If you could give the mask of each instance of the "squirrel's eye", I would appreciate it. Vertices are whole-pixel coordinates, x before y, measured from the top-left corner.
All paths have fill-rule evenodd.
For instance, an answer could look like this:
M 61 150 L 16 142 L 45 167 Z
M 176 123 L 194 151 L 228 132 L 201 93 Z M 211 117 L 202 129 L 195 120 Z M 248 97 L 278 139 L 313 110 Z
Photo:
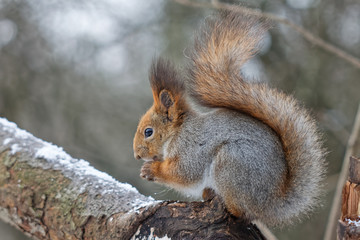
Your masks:
M 151 128 L 146 128 L 144 132 L 145 138 L 146 138 L 150 137 L 153 133 L 153 129 Z

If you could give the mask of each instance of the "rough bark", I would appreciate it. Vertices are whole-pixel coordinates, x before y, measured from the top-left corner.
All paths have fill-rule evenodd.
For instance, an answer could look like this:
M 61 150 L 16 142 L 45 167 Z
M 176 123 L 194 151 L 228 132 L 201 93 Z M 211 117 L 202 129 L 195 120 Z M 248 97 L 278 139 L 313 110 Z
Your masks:
M 360 159 L 354 158 L 356 157 L 351 157 L 350 161 L 349 174 L 348 180 L 345 184 L 343 188 L 342 197 L 342 202 L 341 215 L 340 219 L 338 223 L 338 239 L 350 240 L 354 239 L 360 239 Z
M 205 202 L 194 202 L 188 203 L 182 202 L 156 201 L 149 197 L 143 196 L 134 188 L 127 184 L 119 183 L 108 175 L 96 170 L 83 160 L 73 159 L 60 148 L 36 138 L 30 134 L 17 128 L 16 125 L 0 118 L 0 218 L 35 239 L 152 239 L 166 237 L 173 239 L 265 239 L 255 226 L 234 218 L 228 214 L 217 197 Z

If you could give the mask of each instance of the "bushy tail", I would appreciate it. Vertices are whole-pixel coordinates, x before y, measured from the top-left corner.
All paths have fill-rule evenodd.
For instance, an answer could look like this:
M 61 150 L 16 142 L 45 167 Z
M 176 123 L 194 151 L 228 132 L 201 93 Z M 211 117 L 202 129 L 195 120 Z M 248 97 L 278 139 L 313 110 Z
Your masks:
M 287 183 L 284 196 L 273 206 L 271 219 L 277 219 L 278 223 L 285 223 L 302 213 L 308 212 L 317 202 L 321 187 L 320 183 L 324 174 L 324 153 L 315 122 L 303 108 L 291 97 L 286 95 L 263 84 L 245 82 L 242 78 L 240 72 L 240 67 L 256 52 L 258 44 L 269 24 L 258 18 L 242 15 L 232 12 L 223 12 L 216 16 L 208 18 L 195 41 L 194 52 L 191 57 L 190 76 L 187 83 L 190 94 L 203 104 L 212 107 L 222 107 L 232 109 L 246 113 L 260 120 L 271 127 L 279 136 L 282 143 L 286 159 L 288 164 Z M 266 223 L 266 219 L 261 219 Z

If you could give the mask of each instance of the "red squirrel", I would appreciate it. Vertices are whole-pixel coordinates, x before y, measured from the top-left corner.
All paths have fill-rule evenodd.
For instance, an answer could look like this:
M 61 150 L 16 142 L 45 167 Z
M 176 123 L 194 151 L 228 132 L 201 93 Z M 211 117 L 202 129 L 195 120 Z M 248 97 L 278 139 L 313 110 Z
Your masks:
M 151 65 L 150 82 L 154 101 L 152 106 L 141 119 L 136 132 L 133 145 L 135 158 L 144 160 L 140 176 L 145 179 L 169 186 L 188 195 L 200 197 L 210 189 L 223 201 L 228 211 L 235 216 L 249 221 L 259 220 L 268 225 L 280 225 L 288 223 L 311 210 L 318 203 L 324 174 L 324 152 L 315 121 L 295 99 L 262 83 L 252 83 L 245 80 L 240 71 L 241 66 L 257 52 L 259 42 L 269 25 L 266 21 L 249 15 L 243 15 L 230 11 L 223 11 L 207 19 L 195 38 L 195 42 L 189 56 L 189 62 L 183 72 L 179 72 L 170 62 L 160 58 Z

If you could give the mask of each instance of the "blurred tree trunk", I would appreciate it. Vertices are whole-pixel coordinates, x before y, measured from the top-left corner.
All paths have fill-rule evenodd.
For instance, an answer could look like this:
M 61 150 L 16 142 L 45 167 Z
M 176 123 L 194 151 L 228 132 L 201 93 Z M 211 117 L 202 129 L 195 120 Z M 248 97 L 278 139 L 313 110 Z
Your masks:
M 160 202 L 142 195 L 134 188 L 127 184 L 119 183 L 108 175 L 93 168 L 86 161 L 73 159 L 60 148 L 36 138 L 23 130 L 18 129 L 16 125 L 0 118 L 0 219 L 4 220 L 23 232 L 27 235 L 36 239 L 141 239 L 145 237 L 149 239 L 166 236 L 173 239 L 265 239 L 255 225 L 245 223 L 233 218 L 225 211 L 221 202 L 217 198 L 204 202 Z
M 355 240 L 360 239 L 360 216 L 359 218 L 360 210 L 360 159 L 351 156 L 349 167 L 349 176 L 343 188 L 342 197 L 341 217 L 338 222 L 337 237 L 340 240 Z

